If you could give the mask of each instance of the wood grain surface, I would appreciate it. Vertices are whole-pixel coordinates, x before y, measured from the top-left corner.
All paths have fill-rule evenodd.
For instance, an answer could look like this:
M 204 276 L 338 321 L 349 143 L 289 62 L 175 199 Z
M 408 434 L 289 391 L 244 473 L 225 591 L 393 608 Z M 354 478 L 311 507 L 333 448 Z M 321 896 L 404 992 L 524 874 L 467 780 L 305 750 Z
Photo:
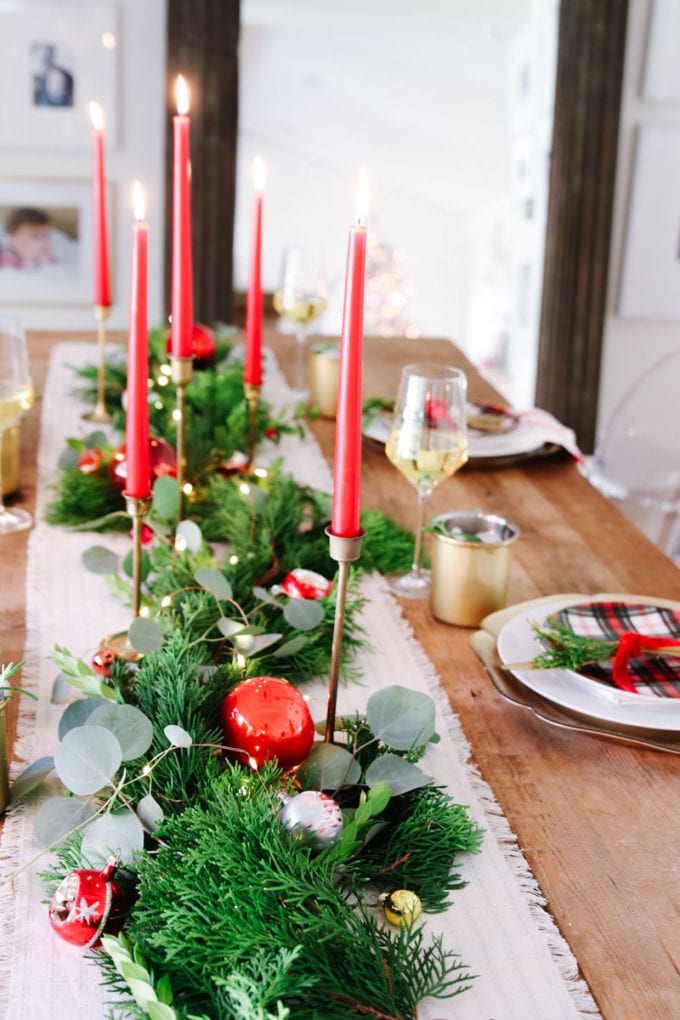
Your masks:
M 662 1020 L 680 1017 L 680 835 L 674 804 L 680 782 L 680 757 L 620 745 L 551 727 L 504 701 L 492 685 L 468 642 L 471 631 L 434 621 L 426 603 L 403 600 L 404 613 L 437 670 L 470 743 L 475 764 L 492 789 L 539 882 L 551 912 L 576 956 L 606 1020 Z M 619 591 L 680 600 L 680 571 L 587 483 L 569 457 L 560 454 L 504 469 L 480 469 L 469 465 L 437 489 L 430 501 L 429 513 L 478 508 L 510 517 L 522 532 L 514 548 L 509 596 L 510 603 L 553 593 Z M 365 345 L 365 395 L 393 396 L 402 364 L 435 359 L 467 369 L 473 399 L 499 400 L 457 349 L 445 341 L 370 340 Z M 4 660 L 21 658 L 25 638 L 24 609 L 26 532 L 0 538 L 3 578 L 0 587 L 0 651 Z M 388 462 L 378 443 L 364 441 L 361 503 L 385 511 L 410 528 L 415 518 L 415 491 Z M 31 509 L 34 503 L 39 400 L 22 428 L 22 505 Z M 33 332 L 29 339 L 32 370 L 38 394 L 42 387 L 50 344 L 66 337 Z M 294 340 L 271 332 L 266 338 L 285 367 L 293 364 Z M 311 427 L 332 464 L 335 424 L 319 419 Z

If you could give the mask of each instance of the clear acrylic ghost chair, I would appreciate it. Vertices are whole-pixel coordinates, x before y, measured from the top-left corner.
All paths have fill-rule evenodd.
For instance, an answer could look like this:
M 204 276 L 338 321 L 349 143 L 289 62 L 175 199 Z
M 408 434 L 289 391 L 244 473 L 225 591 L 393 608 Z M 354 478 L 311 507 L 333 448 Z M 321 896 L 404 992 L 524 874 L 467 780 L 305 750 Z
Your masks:
M 625 515 L 656 545 L 680 566 L 680 347 L 655 363 L 628 389 L 602 430 L 588 468 L 588 476 L 591 482 L 616 504 Z

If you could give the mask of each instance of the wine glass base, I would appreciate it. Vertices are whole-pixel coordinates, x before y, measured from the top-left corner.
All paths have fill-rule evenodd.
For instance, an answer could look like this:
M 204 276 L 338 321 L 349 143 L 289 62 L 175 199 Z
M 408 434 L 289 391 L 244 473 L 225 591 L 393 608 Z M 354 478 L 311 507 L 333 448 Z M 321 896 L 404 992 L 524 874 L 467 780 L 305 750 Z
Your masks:
M 17 531 L 23 530 L 30 527 L 33 523 L 33 518 L 28 512 L 20 509 L 12 510 L 4 509 L 0 511 L 0 535 Z
M 430 583 L 430 571 L 422 570 L 418 572 L 413 571 L 405 575 L 389 578 L 388 582 L 391 592 L 401 597 L 417 599 L 425 599 L 429 597 Z
M 82 414 L 81 416 L 82 420 L 97 423 L 106 424 L 111 422 L 111 416 L 105 409 L 95 408 L 94 410 Z

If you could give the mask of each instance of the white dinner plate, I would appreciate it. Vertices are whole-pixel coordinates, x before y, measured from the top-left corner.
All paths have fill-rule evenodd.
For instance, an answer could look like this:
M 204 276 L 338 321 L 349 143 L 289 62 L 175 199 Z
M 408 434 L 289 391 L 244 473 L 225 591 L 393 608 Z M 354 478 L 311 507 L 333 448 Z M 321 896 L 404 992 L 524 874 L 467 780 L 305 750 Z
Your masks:
M 468 430 L 468 453 L 470 459 L 503 457 L 535 452 L 545 445 L 545 437 L 537 436 L 534 428 L 520 420 L 518 426 L 510 432 L 500 434 L 491 432 L 478 432 Z M 364 424 L 363 431 L 364 436 L 384 445 L 389 437 L 391 416 L 379 414 L 373 417 Z
M 511 669 L 512 674 L 525 686 L 554 703 L 575 712 L 613 723 L 653 729 L 680 730 L 680 700 L 641 694 L 634 694 L 606 685 L 568 669 Z M 591 597 L 561 599 L 557 596 L 555 601 L 521 611 L 502 627 L 497 640 L 497 648 L 500 659 L 506 665 L 531 661 L 542 650 L 532 630 L 532 624 L 542 625 L 551 614 L 562 608 L 587 602 L 612 601 L 665 605 L 680 611 L 680 604 L 661 600 L 624 595 L 600 599 Z

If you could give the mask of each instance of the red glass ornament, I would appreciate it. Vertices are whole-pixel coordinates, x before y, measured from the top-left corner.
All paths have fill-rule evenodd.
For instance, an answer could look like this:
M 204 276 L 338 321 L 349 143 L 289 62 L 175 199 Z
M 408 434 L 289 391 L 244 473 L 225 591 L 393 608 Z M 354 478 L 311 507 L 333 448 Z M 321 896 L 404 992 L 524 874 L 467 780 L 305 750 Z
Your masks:
M 152 487 L 157 478 L 168 475 L 177 477 L 177 465 L 175 449 L 164 439 L 152 436 L 149 440 L 150 452 L 150 482 Z M 126 489 L 127 477 L 126 444 L 122 444 L 114 454 L 109 465 L 110 476 L 117 489 L 122 492 Z
M 319 573 L 301 568 L 296 568 L 287 575 L 281 583 L 281 590 L 290 597 L 296 598 L 316 600 L 326 597 L 332 589 L 332 582 L 323 577 Z
M 94 671 L 100 675 L 110 677 L 111 667 L 118 654 L 112 649 L 107 647 L 102 647 L 92 656 L 91 665 Z
M 77 466 L 80 471 L 87 474 L 96 472 L 102 464 L 103 456 L 102 451 L 97 448 L 91 448 L 83 451 L 78 458 Z
M 102 871 L 80 869 L 72 872 L 62 881 L 53 896 L 49 908 L 49 920 L 54 931 L 65 941 L 84 949 L 93 948 L 104 933 L 117 934 L 122 928 L 127 908 L 126 898 L 119 885 L 112 878 L 117 862 L 110 861 Z
M 199 368 L 201 364 L 208 364 L 214 359 L 216 351 L 216 344 L 212 330 L 205 326 L 200 324 L 194 324 L 192 328 L 192 354 L 194 361 Z M 166 352 L 170 355 L 171 345 L 171 339 L 170 334 L 168 331 L 166 342 Z
M 314 740 L 314 723 L 306 701 L 292 684 L 281 678 L 264 676 L 247 679 L 235 687 L 223 700 L 220 711 L 221 722 L 225 744 L 243 753 L 230 753 L 240 764 L 247 764 L 249 759 L 259 767 L 268 759 L 276 759 L 282 768 L 289 769 L 301 763 L 310 751 Z

